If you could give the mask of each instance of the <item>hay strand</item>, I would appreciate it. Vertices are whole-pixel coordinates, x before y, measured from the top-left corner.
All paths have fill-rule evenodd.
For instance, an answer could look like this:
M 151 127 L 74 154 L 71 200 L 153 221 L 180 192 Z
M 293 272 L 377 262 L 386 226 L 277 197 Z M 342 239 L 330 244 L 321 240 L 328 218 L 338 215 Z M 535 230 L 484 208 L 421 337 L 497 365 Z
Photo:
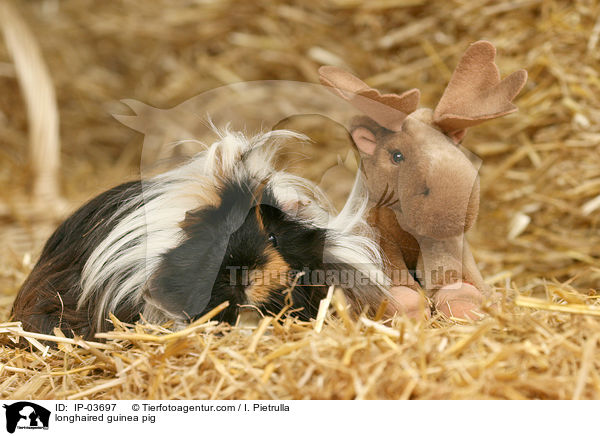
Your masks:
M 1 0 L 0 5 L 0 24 L 6 45 L 14 61 L 17 75 L 26 102 L 29 127 L 29 153 L 34 176 L 33 194 L 40 210 L 46 211 L 55 209 L 60 212 L 61 200 L 58 177 L 60 162 L 59 117 L 54 88 L 51 77 L 34 36 L 21 16 L 12 0 Z

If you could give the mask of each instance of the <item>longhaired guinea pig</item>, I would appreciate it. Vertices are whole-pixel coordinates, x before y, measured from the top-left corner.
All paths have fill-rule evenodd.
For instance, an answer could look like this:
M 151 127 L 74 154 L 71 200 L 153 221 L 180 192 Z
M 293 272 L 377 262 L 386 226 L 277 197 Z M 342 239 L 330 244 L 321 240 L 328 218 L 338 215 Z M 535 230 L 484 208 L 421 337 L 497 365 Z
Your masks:
M 49 334 L 57 326 L 66 333 L 91 338 L 96 332 L 108 329 L 110 312 L 123 322 L 135 322 L 142 317 L 153 324 L 174 321 L 176 329 L 206 313 L 226 300 L 231 304 L 216 317 L 221 321 L 235 323 L 241 306 L 254 306 L 263 313 L 277 313 L 291 300 L 295 315 L 303 319 L 314 317 L 330 283 L 340 285 L 354 308 L 360 310 L 367 305 L 376 309 L 382 300 L 390 297 L 387 288 L 389 281 L 381 272 L 382 260 L 365 222 L 366 199 L 357 181 L 352 196 L 339 214 L 333 214 L 322 192 L 306 179 L 273 168 L 280 138 L 304 138 L 290 131 L 275 131 L 248 138 L 236 132 L 219 132 L 219 140 L 181 166 L 147 180 L 125 183 L 101 194 L 72 214 L 49 238 L 37 263 L 20 290 L 13 307 L 13 318 L 22 322 L 25 329 Z

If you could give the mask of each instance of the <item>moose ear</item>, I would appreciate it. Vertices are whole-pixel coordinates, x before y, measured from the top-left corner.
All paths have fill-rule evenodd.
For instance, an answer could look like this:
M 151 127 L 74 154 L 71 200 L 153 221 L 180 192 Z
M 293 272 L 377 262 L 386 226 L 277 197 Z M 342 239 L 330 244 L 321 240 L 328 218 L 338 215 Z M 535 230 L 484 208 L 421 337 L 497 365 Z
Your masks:
M 369 155 L 373 155 L 376 149 L 376 139 L 374 133 L 365 127 L 358 127 L 351 132 L 352 139 L 360 152 Z

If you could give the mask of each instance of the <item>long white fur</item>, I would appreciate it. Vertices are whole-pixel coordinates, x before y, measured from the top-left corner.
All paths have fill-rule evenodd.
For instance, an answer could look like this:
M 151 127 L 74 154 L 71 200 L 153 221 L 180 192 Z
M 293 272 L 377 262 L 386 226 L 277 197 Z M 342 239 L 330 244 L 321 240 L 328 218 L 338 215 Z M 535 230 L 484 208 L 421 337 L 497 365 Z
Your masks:
M 180 225 L 187 212 L 206 205 L 206 192 L 213 192 L 224 178 L 243 180 L 249 175 L 259 180 L 267 180 L 277 199 L 283 204 L 297 204 L 297 218 L 328 229 L 324 262 L 335 260 L 351 264 L 370 277 L 383 296 L 388 296 L 386 289 L 390 282 L 382 272 L 382 259 L 364 217 L 367 206 L 366 190 L 358 177 L 350 198 L 340 215 L 334 216 L 323 193 L 309 181 L 282 171 L 274 171 L 272 163 L 277 152 L 279 140 L 293 138 L 305 141 L 305 136 L 289 131 L 274 131 L 247 138 L 240 133 L 225 131 L 219 133 L 219 140 L 181 166 L 144 182 L 141 195 L 130 199 L 110 218 L 119 220 L 118 224 L 94 250 L 83 268 L 81 284 L 82 293 L 78 301 L 79 309 L 94 300 L 92 317 L 98 328 L 102 326 L 103 320 L 123 302 L 143 305 L 142 313 L 147 320 L 153 322 L 164 322 L 173 317 L 148 301 L 143 301 L 143 293 L 146 284 L 159 265 L 163 254 L 177 246 L 184 236 Z M 357 295 L 359 301 L 370 302 L 377 296 Z

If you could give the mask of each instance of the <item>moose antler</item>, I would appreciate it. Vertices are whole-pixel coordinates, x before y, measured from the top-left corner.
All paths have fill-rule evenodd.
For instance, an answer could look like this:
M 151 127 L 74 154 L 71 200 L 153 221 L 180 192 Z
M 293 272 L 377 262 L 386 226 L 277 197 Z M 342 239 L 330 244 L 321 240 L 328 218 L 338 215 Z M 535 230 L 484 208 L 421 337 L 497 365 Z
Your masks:
M 501 81 L 498 67 L 494 63 L 496 52 L 495 48 L 489 41 L 478 41 L 470 46 L 461 59 L 453 74 L 447 87 L 434 112 L 433 122 L 457 142 L 463 138 L 466 129 L 490 119 L 500 117 L 518 110 L 511 102 L 521 90 L 527 79 L 527 72 L 523 70 L 518 70 Z
M 382 94 L 353 75 L 341 69 L 331 66 L 324 66 L 319 69 L 320 80 L 322 84 L 330 88 L 333 93 L 348 101 L 355 107 L 370 117 L 380 125 L 392 131 L 398 131 L 407 115 L 416 110 L 419 102 L 420 93 L 418 89 L 412 89 L 400 95 L 394 94 Z

